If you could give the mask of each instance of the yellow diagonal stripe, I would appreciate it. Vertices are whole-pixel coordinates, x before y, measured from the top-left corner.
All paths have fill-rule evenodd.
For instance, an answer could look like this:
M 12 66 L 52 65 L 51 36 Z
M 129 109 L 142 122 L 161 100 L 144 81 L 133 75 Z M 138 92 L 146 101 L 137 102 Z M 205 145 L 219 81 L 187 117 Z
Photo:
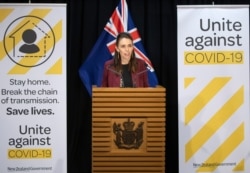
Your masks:
M 222 145 L 220 145 L 214 153 L 204 162 L 206 166 L 198 167 L 200 168 L 196 171 L 199 172 L 213 172 L 219 165 L 217 164 L 223 164 L 223 162 L 237 147 L 244 139 L 244 124 L 242 123 L 225 141 Z
M 35 9 L 31 11 L 28 15 L 35 16 L 42 18 L 43 18 L 52 10 L 50 9 Z M 25 17 L 17 26 L 12 29 L 13 30 L 9 32 L 9 35 L 5 36 L 8 37 L 6 38 L 10 37 L 10 33 L 11 34 L 13 34 L 14 31 L 18 30 L 18 28 L 19 28 L 25 24 L 26 22 Z M 12 46 L 15 46 L 20 42 L 22 37 L 20 37 L 16 39 L 15 45 Z M 5 51 L 4 53 L 0 53 L 0 60 L 4 58 L 6 55 Z M 7 39 L 5 44 L 7 45 L 11 45 L 13 43 L 9 42 L 12 41 Z M 12 50 L 11 46 L 8 46 L 6 51 L 9 52 Z
M 57 62 L 45 73 L 47 74 L 62 74 L 62 58 L 59 58 Z
M 6 9 L 0 9 L 0 15 L 1 13 L 0 18 L 0 22 L 2 22 L 14 9 L 13 8 L 9 9 L 5 8 Z
M 54 31 L 55 35 L 55 44 L 61 39 L 62 35 L 62 21 L 59 21 L 54 27 L 52 30 Z M 31 68 L 24 67 L 17 65 L 15 65 L 9 72 L 9 74 L 24 74 L 28 72 Z M 34 65 L 41 59 L 39 58 L 23 58 L 18 62 L 21 64 L 27 64 Z M 51 41 L 46 43 L 47 49 L 48 50 L 52 48 L 54 42 Z M 39 48 L 43 43 L 43 39 L 41 39 L 38 44 Z M 48 35 L 52 35 L 51 31 L 50 33 L 49 31 Z
M 3 43 L 4 42 L 0 41 L 0 60 L 1 60 L 6 56 L 6 52 L 5 52 Z
M 7 16 L 8 18 L 8 15 L 15 9 L 0 9 L 0 15 L 1 13 L 0 18 L 0 22 L 2 22 Z M 6 53 L 4 49 L 3 42 L 4 41 L 0 41 L 0 60 L 4 59 L 2 58 L 6 56 Z
M 245 161 L 243 158 L 235 167 L 233 170 L 234 171 L 244 171 L 245 167 Z
M 243 87 L 241 87 L 228 101 L 224 104 L 218 112 L 216 112 L 214 116 L 195 134 L 185 146 L 185 160 L 187 161 L 204 145 L 206 141 L 208 141 L 211 136 L 216 133 L 217 130 L 222 127 L 222 126 L 234 113 L 243 103 L 244 91 Z
M 186 88 L 196 79 L 194 77 L 190 77 L 188 78 L 184 78 L 184 87 Z
M 231 78 L 232 77 L 216 77 L 218 78 L 214 78 L 201 92 L 187 105 L 185 109 L 185 125 L 187 125 L 197 114 L 220 90 Z

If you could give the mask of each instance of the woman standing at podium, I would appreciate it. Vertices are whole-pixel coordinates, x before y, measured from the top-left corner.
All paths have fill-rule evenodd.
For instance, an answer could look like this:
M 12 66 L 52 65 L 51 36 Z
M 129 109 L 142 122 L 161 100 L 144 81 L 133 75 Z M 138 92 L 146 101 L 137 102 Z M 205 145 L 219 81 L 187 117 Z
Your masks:
M 149 86 L 148 82 L 148 78 L 146 64 L 144 61 L 135 57 L 133 39 L 129 33 L 123 32 L 119 34 L 118 35 L 116 40 L 115 53 L 113 59 L 106 61 L 104 67 L 102 83 L 102 87 L 147 87 Z

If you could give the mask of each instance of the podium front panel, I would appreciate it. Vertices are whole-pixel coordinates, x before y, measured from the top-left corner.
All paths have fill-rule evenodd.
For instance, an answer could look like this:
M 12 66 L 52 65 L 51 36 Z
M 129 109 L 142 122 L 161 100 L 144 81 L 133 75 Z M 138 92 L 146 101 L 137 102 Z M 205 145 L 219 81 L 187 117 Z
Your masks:
M 155 88 L 103 88 L 93 87 L 92 90 L 92 173 L 112 173 L 116 172 L 129 173 L 165 173 L 165 129 L 166 113 L 165 109 L 166 105 L 166 93 L 165 88 L 159 86 Z

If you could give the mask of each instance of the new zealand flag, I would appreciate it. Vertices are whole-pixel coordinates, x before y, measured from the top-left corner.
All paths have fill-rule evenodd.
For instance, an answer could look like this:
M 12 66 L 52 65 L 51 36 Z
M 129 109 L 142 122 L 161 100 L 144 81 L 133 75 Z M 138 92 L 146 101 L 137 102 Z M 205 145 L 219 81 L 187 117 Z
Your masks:
M 100 86 L 102 79 L 103 67 L 105 62 L 113 57 L 115 50 L 115 46 L 116 36 L 121 32 L 126 32 L 130 33 L 133 38 L 136 57 L 142 59 L 146 62 L 148 70 L 148 74 L 149 82 L 150 87 L 154 87 L 159 84 L 150 60 L 147 57 L 143 46 L 141 40 L 139 33 L 133 22 L 133 21 L 128 10 L 126 0 L 121 0 L 106 25 L 103 32 L 101 34 L 86 60 L 81 66 L 79 70 L 79 74 L 82 81 L 91 97 L 92 95 L 92 85 Z

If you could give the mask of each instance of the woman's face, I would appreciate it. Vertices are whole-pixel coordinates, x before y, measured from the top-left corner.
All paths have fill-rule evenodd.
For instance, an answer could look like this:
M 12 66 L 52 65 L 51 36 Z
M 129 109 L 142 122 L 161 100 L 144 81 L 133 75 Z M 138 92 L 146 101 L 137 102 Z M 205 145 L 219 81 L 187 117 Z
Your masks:
M 121 63 L 124 64 L 128 64 L 130 60 L 133 50 L 133 44 L 132 40 L 131 40 L 127 38 L 121 38 L 119 41 L 118 46 L 117 44 L 116 49 L 120 55 L 121 59 Z

